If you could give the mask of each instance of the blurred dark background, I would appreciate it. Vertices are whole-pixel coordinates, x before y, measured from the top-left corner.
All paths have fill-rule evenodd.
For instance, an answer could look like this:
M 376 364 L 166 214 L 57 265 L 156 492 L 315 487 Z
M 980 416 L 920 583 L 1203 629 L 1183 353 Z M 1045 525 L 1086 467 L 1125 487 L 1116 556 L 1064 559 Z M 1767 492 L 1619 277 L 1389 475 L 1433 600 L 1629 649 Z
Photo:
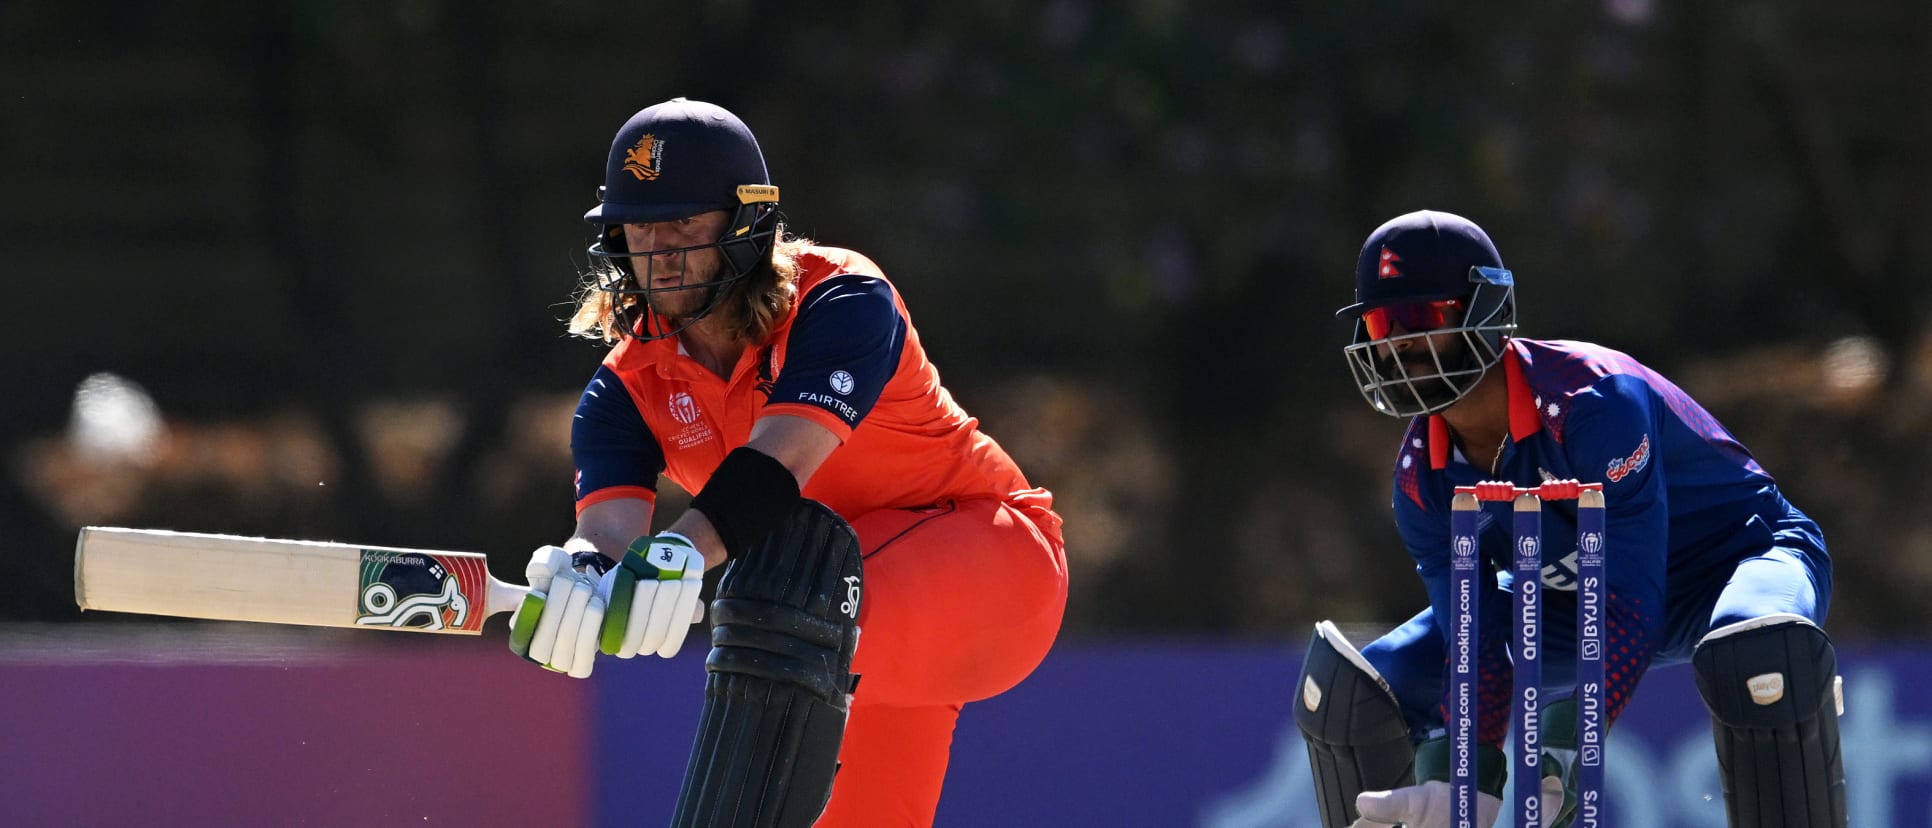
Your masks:
M 894 278 L 952 391 L 1060 502 L 1074 571 L 1069 630 L 1082 635 L 1210 634 L 1299 639 L 1316 618 L 1397 621 L 1425 600 L 1388 517 L 1389 467 L 1402 426 L 1360 401 L 1340 356 L 1351 267 L 1362 238 L 1386 217 L 1424 207 L 1461 212 L 1487 227 L 1520 281 L 1524 336 L 1599 340 L 1659 367 L 1712 409 L 1825 527 L 1839 568 L 1832 626 L 1843 637 L 1922 636 L 1932 575 L 1932 338 L 1932 236 L 1924 194 L 1932 189 L 1932 7 L 1918 0 L 1824 3 L 1511 2 L 1498 4 L 1201 2 L 703 3 L 502 2 L 61 4 L 28 0 L 0 12 L 0 620 L 72 620 L 71 549 L 79 525 L 108 524 L 489 551 L 499 577 L 517 580 L 528 551 L 571 530 L 568 413 L 603 351 L 562 331 L 610 136 L 635 109 L 681 94 L 737 111 L 758 134 L 796 232 L 868 253 Z

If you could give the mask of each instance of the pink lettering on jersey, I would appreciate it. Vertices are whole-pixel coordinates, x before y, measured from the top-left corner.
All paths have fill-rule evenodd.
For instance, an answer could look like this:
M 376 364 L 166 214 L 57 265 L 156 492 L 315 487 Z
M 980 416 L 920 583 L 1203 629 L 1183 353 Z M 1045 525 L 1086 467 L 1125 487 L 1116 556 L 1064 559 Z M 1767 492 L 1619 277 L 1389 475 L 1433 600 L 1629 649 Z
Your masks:
M 1611 461 L 1607 469 L 1607 478 L 1612 482 L 1619 482 L 1627 476 L 1643 469 L 1648 464 L 1650 452 L 1647 433 L 1634 452 L 1625 458 Z

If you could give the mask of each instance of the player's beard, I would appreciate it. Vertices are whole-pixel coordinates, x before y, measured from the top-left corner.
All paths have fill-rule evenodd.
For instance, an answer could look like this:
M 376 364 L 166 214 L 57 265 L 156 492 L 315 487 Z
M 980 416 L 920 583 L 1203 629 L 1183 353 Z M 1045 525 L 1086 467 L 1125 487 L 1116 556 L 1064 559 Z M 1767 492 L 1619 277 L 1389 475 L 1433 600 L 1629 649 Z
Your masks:
M 1407 387 L 1413 390 L 1415 398 L 1427 409 L 1435 409 L 1456 401 L 1468 388 L 1459 388 L 1440 374 L 1457 372 L 1470 367 L 1471 355 L 1461 336 L 1442 337 L 1433 354 L 1425 340 L 1400 355 L 1401 365 L 1397 366 L 1397 355 L 1393 353 L 1377 356 L 1377 369 L 1385 379 L 1407 379 Z
M 721 258 L 713 251 L 701 251 L 710 255 L 679 254 L 669 262 L 649 261 L 645 272 L 649 276 L 644 286 L 653 290 L 646 294 L 646 301 L 654 312 L 668 319 L 681 320 L 703 311 L 707 306 L 716 288 L 714 284 L 721 267 Z M 674 271 L 670 274 L 665 273 L 667 263 Z

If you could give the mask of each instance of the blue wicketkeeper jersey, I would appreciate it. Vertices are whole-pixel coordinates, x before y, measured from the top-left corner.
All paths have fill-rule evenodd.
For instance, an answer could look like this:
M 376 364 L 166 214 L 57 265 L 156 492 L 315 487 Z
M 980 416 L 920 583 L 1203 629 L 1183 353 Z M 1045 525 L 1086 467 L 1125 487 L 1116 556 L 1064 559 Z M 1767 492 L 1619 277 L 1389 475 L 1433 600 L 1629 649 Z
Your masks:
M 1809 557 L 1821 604 L 1830 591 L 1829 561 L 1818 526 L 1783 497 L 1774 481 L 1739 442 L 1680 388 L 1627 355 L 1588 342 L 1512 339 L 1501 363 L 1508 385 L 1510 432 L 1496 476 L 1470 465 L 1456 449 L 1440 416 L 1416 418 L 1406 433 L 1395 469 L 1394 511 L 1398 528 L 1423 577 L 1440 630 L 1450 630 L 1448 538 L 1452 488 L 1500 478 L 1525 486 L 1556 478 L 1603 483 L 1606 497 L 1610 714 L 1619 712 L 1647 666 L 1684 661 L 1709 627 L 1708 604 L 1740 560 L 1779 545 Z M 1553 501 L 1545 505 L 1543 525 L 1546 614 L 1575 611 L 1575 502 Z M 1499 597 L 1483 602 L 1483 684 L 1507 687 L 1508 665 L 1503 644 L 1510 632 L 1506 600 Z M 1484 576 L 1490 587 L 1509 587 L 1509 503 L 1485 503 L 1480 532 L 1482 551 L 1493 570 Z M 1500 740 L 1507 705 L 1490 704 L 1482 730 Z

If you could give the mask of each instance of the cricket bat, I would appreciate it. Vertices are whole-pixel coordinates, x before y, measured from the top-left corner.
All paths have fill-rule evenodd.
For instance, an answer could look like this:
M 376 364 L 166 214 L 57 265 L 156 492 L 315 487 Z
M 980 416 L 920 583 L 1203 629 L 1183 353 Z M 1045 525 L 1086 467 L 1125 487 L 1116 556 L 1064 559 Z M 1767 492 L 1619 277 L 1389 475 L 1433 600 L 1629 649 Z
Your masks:
M 75 597 L 80 609 L 268 623 L 478 635 L 487 616 L 517 608 L 529 590 L 490 577 L 484 554 L 127 528 L 85 527 L 80 532 L 75 555 Z

